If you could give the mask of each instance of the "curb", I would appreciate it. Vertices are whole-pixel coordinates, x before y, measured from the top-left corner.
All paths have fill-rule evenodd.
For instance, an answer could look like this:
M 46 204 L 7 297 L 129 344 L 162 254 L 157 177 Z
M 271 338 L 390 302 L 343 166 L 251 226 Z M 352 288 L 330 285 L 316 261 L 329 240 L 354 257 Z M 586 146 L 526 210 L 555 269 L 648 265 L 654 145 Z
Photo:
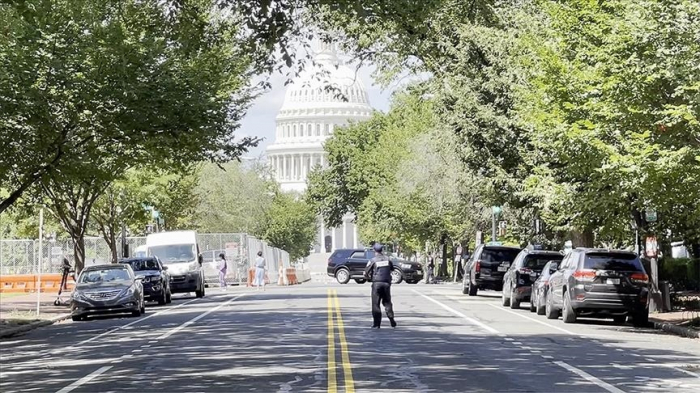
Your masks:
M 39 321 L 9 329 L 0 332 L 0 338 L 4 338 L 11 337 L 15 335 L 36 329 L 42 327 L 51 325 L 58 322 L 62 321 L 71 317 L 71 313 L 68 313 L 46 320 Z
M 663 322 L 652 321 L 655 329 L 663 330 L 663 331 L 679 336 L 689 338 L 693 338 L 697 339 L 700 338 L 700 331 L 675 325 L 671 323 Z

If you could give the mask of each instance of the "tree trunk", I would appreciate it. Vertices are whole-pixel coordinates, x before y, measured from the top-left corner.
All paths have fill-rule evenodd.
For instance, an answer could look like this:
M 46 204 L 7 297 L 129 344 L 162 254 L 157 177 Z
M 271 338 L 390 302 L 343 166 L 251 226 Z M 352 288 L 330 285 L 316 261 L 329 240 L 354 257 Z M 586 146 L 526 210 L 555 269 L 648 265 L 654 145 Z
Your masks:
M 73 242 L 74 253 L 75 267 L 76 275 L 79 275 L 85 266 L 85 247 L 84 234 L 80 231 L 71 231 L 71 235 Z
M 441 277 L 449 277 L 448 269 L 447 262 L 448 264 L 447 257 L 447 245 L 448 244 L 444 243 L 440 245 L 441 247 L 442 260 L 439 269 L 438 275 Z
M 587 229 L 581 232 L 577 231 L 573 231 L 571 234 L 572 242 L 574 247 L 583 247 L 590 248 L 594 247 L 594 235 L 592 230 Z

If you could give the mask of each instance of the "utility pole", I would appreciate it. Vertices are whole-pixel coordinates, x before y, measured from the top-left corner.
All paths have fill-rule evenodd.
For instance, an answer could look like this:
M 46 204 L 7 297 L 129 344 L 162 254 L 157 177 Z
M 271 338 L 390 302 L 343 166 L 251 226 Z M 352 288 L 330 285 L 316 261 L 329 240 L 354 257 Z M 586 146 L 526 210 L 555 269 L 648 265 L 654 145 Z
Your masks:
M 43 216 L 44 212 L 44 208 L 41 206 L 39 214 L 39 253 L 36 290 L 37 295 L 36 299 L 37 305 L 37 316 L 39 316 L 40 312 L 41 284 L 41 277 L 43 257 L 43 228 L 44 220 Z
M 492 242 L 496 242 L 497 240 L 497 218 L 500 213 L 501 213 L 502 209 L 500 206 L 493 206 L 492 209 Z

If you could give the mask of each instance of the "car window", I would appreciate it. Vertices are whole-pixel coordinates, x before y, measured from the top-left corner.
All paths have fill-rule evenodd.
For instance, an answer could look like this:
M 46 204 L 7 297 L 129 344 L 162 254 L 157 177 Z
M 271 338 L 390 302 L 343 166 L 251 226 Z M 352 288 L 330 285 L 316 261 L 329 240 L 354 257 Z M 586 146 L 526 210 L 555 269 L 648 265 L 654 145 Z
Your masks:
M 351 258 L 364 258 L 365 256 L 365 255 L 364 251 L 355 251 L 351 256 Z
M 89 270 L 85 272 L 81 275 L 80 282 L 83 283 L 98 283 L 102 282 L 123 281 L 130 280 L 131 278 L 127 270 L 125 269 L 104 269 L 102 270 Z
M 511 265 L 511 268 L 518 268 L 522 266 L 522 263 L 524 259 L 527 254 L 525 251 L 521 251 L 523 252 L 520 252 L 514 261 Z
M 526 256 L 523 267 L 525 267 L 537 271 L 542 271 L 546 264 L 552 260 L 559 261 L 563 259 L 563 255 L 541 255 L 534 254 Z
M 501 262 L 505 261 L 512 262 L 517 256 L 520 250 L 514 249 L 484 249 L 481 255 L 480 259 L 484 262 Z
M 632 254 L 614 253 L 592 253 L 586 255 L 584 262 L 584 269 L 602 270 L 623 271 L 637 271 L 644 272 L 644 269 L 638 257 Z

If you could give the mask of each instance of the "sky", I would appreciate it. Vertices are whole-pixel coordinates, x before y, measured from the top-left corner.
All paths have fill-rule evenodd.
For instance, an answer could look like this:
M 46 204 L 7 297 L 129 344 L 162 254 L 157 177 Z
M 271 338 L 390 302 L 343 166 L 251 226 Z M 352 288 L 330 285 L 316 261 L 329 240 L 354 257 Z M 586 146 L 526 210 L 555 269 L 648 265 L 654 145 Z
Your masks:
M 270 81 L 272 88 L 258 98 L 251 107 L 241 122 L 241 127 L 236 132 L 237 137 L 254 136 L 264 138 L 257 148 L 253 148 L 244 157 L 257 158 L 264 154 L 266 147 L 274 142 L 275 124 L 275 118 L 283 103 L 286 89 L 293 85 L 283 86 L 287 76 L 280 74 L 276 74 L 271 77 Z M 360 68 L 358 75 L 363 83 L 368 94 L 370 104 L 374 109 L 384 112 L 389 110 L 391 94 L 398 88 L 395 84 L 385 89 L 374 83 L 372 76 L 374 69 L 371 65 Z

